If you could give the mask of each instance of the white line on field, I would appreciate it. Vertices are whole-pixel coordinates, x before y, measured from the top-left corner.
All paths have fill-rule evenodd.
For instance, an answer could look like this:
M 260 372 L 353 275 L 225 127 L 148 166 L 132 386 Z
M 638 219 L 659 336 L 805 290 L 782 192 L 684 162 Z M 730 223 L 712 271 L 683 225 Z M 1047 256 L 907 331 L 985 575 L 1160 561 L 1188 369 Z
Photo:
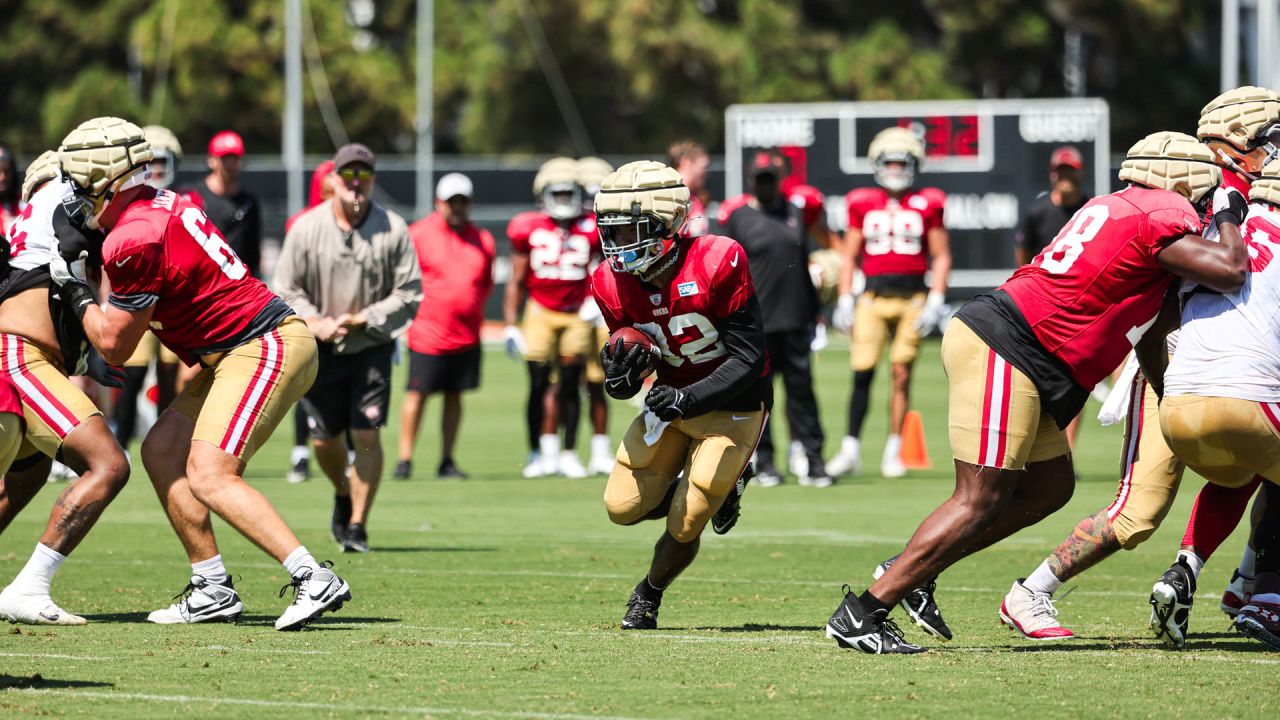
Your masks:
M 140 701 L 162 703 L 212 705 L 233 705 L 300 710 L 340 711 L 361 714 L 373 713 L 390 714 L 479 716 L 486 717 L 536 718 L 542 720 L 639 720 L 625 717 L 523 711 L 517 712 L 486 709 L 429 707 L 399 707 L 269 700 L 246 698 L 206 697 L 182 695 L 158 695 L 138 693 L 51 689 L 16 689 L 5 692 L 26 694 L 122 701 Z
M 330 651 L 318 650 L 303 650 L 255 648 L 226 646 L 222 645 L 205 646 L 199 649 L 220 651 L 239 652 L 249 652 L 275 654 L 304 655 L 327 655 L 332 653 Z
M 112 658 L 96 657 L 46 653 L 20 653 L 0 652 L 0 657 L 19 658 L 28 658 L 51 659 L 82 661 L 103 661 L 112 660 Z
M 830 643 L 816 640 L 821 629 L 815 626 L 813 635 L 786 634 L 768 634 L 763 632 L 752 637 L 742 636 L 727 636 L 712 634 L 654 633 L 650 632 L 638 633 L 627 633 L 620 630 L 599 629 L 595 630 L 577 630 L 546 628 L 531 628 L 523 627 L 512 630 L 513 633 L 526 632 L 537 634 L 565 636 L 595 636 L 599 637 L 611 635 L 622 641 L 644 641 L 648 639 L 659 639 L 693 643 L 704 642 L 714 643 L 799 644 L 830 645 Z M 435 627 L 399 624 L 379 627 L 380 630 L 400 629 L 442 632 L 474 633 L 483 631 L 475 628 L 457 627 Z
M 1146 648 L 1119 648 L 1107 650 L 1095 649 L 1071 649 L 1070 641 L 1066 641 L 1061 648 L 1038 647 L 1022 651 L 1006 648 L 968 648 L 958 647 L 945 649 L 946 653 L 992 654 L 1016 654 L 1020 652 L 1038 655 L 1043 654 L 1068 655 L 1072 657 L 1085 656 L 1104 656 L 1115 659 L 1117 652 L 1146 651 Z M 1159 648 L 1170 660 L 1242 663 L 1266 665 L 1280 665 L 1280 659 L 1248 658 L 1250 657 L 1202 654 L 1194 652 L 1169 652 Z

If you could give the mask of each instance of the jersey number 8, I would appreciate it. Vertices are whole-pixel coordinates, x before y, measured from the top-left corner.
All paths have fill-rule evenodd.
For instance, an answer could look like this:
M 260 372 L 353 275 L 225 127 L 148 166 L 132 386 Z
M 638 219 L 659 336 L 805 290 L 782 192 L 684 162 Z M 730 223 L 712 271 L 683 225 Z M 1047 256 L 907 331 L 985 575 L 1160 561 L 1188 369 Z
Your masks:
M 1096 237 L 1105 221 L 1109 218 L 1109 211 L 1106 205 L 1095 205 L 1083 209 L 1076 214 L 1067 226 L 1063 228 L 1054 242 L 1043 251 L 1039 258 L 1041 267 L 1046 271 L 1053 274 L 1062 274 L 1068 271 L 1084 251 L 1084 245 Z

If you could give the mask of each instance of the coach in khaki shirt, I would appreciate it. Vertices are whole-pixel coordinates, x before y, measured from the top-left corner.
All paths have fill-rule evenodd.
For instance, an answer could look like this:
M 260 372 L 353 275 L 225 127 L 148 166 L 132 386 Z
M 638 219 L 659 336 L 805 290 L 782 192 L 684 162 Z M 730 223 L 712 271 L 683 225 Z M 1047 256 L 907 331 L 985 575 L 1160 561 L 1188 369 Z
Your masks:
M 420 271 L 405 220 L 371 200 L 375 177 L 375 156 L 365 145 L 354 143 L 341 147 L 334 157 L 333 198 L 302 214 L 287 233 L 275 273 L 275 291 L 306 320 L 319 345 L 320 368 L 315 384 L 300 402 L 308 414 L 312 441 L 318 463 L 336 488 L 332 532 L 345 551 L 367 552 L 366 520 L 382 473 L 383 457 L 379 433 L 387 418 L 390 395 L 391 362 L 396 338 L 409 327 L 422 296 Z M 344 436 L 349 432 L 356 449 L 353 473 L 347 474 L 348 447 Z

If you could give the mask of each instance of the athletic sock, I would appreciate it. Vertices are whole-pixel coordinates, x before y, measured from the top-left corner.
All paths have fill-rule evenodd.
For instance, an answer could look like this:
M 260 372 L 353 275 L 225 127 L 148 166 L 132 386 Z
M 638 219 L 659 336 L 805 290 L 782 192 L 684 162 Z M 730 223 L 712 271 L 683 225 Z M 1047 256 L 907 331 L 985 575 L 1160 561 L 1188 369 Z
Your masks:
M 292 466 L 304 461 L 309 461 L 310 453 L 308 446 L 304 445 L 297 445 L 292 448 L 290 465 Z
M 220 585 L 225 585 L 229 584 L 229 577 L 225 568 L 222 557 L 218 554 L 208 559 L 191 564 L 193 576 L 198 576 L 204 578 L 207 582 Z
M 869 590 L 865 590 L 858 598 L 863 608 L 869 611 L 883 610 L 888 611 L 890 607 L 871 594 Z
M 67 556 L 62 554 L 41 543 L 37 543 L 36 547 L 28 561 L 11 585 L 20 593 L 25 595 L 48 596 L 50 592 L 52 579 Z
M 1064 583 L 1052 571 L 1046 558 L 1037 569 L 1022 582 L 1023 587 L 1037 594 L 1046 594 L 1052 596 Z
M 850 436 L 845 436 L 842 440 L 840 454 L 850 456 L 856 458 L 860 458 L 860 439 Z
M 610 436 L 601 434 L 594 434 L 591 440 L 591 457 L 593 460 L 599 458 L 605 459 L 606 458 L 611 459 L 612 454 L 612 448 Z
M 301 575 L 320 569 L 320 565 L 304 546 L 300 546 L 291 552 L 282 564 L 291 577 L 297 578 Z
M 1191 550 L 1180 550 L 1177 555 L 1177 560 L 1183 561 L 1191 570 L 1197 581 L 1205 562 L 1201 557 Z
M 646 576 L 638 588 L 642 594 L 650 599 L 661 600 L 665 588 L 659 588 Z
M 1252 603 L 1257 603 L 1280 604 L 1280 593 L 1265 593 L 1261 594 L 1256 594 L 1252 595 L 1249 602 Z
M 553 474 L 559 465 L 560 449 L 560 437 L 556 434 L 544 434 L 539 437 L 540 454 L 542 459 L 544 471 Z
M 1238 567 L 1238 571 L 1241 576 L 1249 580 L 1254 578 L 1256 571 L 1256 561 L 1257 555 L 1256 550 L 1246 545 L 1241 561 Z

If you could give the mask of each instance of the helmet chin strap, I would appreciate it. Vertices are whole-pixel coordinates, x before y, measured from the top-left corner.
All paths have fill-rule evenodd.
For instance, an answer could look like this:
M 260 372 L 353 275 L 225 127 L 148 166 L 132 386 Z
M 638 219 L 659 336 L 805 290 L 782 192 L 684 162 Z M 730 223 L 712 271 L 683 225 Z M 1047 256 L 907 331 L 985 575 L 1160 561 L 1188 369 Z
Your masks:
M 1251 182 L 1257 179 L 1256 175 L 1245 170 L 1236 159 L 1232 157 L 1221 148 L 1216 148 L 1215 151 L 1224 165 L 1230 169 L 1246 178 Z

